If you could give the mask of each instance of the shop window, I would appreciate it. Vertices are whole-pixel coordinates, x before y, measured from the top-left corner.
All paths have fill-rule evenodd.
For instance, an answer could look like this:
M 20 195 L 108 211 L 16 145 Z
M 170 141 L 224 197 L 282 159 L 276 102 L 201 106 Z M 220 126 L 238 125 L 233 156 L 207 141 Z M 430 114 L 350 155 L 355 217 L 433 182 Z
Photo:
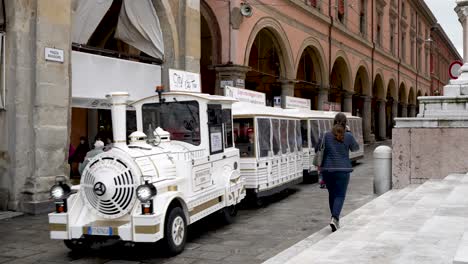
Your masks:
M 288 141 L 290 149 L 289 148 L 290 152 L 295 152 L 296 150 L 296 138 L 295 125 L 295 121 L 293 120 L 288 120 Z
M 224 142 L 225 148 L 233 147 L 233 138 L 232 119 L 232 114 L 231 109 L 223 109 L 222 111 L 223 115 L 223 119 L 224 131 L 225 135 L 224 138 Z
M 235 146 L 239 149 L 241 157 L 255 157 L 255 142 L 254 123 L 252 118 L 248 118 L 244 119 L 234 119 L 234 136 Z
M 272 129 L 273 135 L 272 140 L 273 154 L 276 155 L 280 154 L 281 149 L 280 140 L 280 123 L 278 119 L 273 119 L 271 120 L 272 124 Z
M 260 118 L 262 119 L 258 119 L 258 126 L 259 148 L 259 156 L 262 157 L 268 157 L 271 151 L 271 128 L 270 119 Z
M 280 121 L 280 125 L 281 137 L 280 135 L 281 143 L 281 149 L 283 154 L 286 154 L 288 151 L 288 121 L 286 120 L 282 120 Z
M 308 140 L 307 125 L 308 121 L 306 120 L 301 120 L 300 123 L 300 131 L 301 143 L 302 147 L 307 148 L 309 147 Z
M 186 101 L 182 102 L 156 103 L 145 104 L 142 106 L 143 128 L 145 132 L 150 128 L 153 130 L 159 127 L 169 132 L 172 140 L 182 141 L 194 145 L 200 145 L 200 133 L 199 110 L 199 105 L 197 101 Z

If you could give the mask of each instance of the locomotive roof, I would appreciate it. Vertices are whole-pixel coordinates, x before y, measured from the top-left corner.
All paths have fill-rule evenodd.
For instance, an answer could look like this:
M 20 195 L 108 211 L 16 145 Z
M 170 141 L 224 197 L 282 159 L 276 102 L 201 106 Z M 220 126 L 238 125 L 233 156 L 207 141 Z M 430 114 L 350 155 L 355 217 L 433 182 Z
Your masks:
M 195 99 L 200 99 L 212 102 L 228 103 L 232 103 L 237 102 L 237 100 L 233 98 L 224 96 L 216 95 L 212 95 L 203 93 L 181 92 L 163 92 L 162 95 L 163 98 L 170 96 L 175 97 L 175 96 L 192 97 Z M 159 98 L 158 94 L 155 94 L 155 95 L 140 99 L 131 103 L 131 105 L 140 104 L 148 102 L 158 102 Z

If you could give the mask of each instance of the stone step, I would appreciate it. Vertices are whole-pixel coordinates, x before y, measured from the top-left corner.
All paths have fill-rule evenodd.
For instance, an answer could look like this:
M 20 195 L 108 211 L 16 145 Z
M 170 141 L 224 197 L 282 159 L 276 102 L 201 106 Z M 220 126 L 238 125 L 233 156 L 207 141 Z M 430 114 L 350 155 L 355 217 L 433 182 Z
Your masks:
M 361 224 L 370 222 L 372 219 L 369 217 L 366 218 L 362 215 L 369 215 L 364 213 L 378 208 L 378 210 L 384 211 L 388 208 L 386 206 L 401 199 L 415 189 L 421 185 L 415 184 L 402 189 L 391 190 L 381 195 L 370 202 L 343 217 L 341 221 L 346 222 L 348 228 Z M 276 255 L 263 263 L 264 264 L 281 264 L 285 263 L 293 257 L 296 256 L 305 250 L 310 248 L 315 244 L 331 234 L 329 226 L 326 226 L 317 232 Z
M 453 264 L 468 264 L 468 232 L 465 232 L 458 246 L 455 256 L 453 260 Z
M 329 226 L 323 229 L 318 233 L 311 236 L 305 241 L 298 243 L 301 247 L 297 247 L 293 250 L 285 250 L 276 257 L 265 262 L 269 264 L 278 263 L 349 263 L 351 259 L 353 263 L 418 263 L 423 262 L 425 254 L 430 254 L 430 260 L 438 260 L 433 263 L 449 263 L 455 254 L 457 244 L 468 225 L 468 175 L 448 175 L 444 180 L 430 180 L 419 186 L 412 186 L 399 190 L 393 190 L 379 197 L 343 218 L 343 228 L 336 232 L 330 234 Z

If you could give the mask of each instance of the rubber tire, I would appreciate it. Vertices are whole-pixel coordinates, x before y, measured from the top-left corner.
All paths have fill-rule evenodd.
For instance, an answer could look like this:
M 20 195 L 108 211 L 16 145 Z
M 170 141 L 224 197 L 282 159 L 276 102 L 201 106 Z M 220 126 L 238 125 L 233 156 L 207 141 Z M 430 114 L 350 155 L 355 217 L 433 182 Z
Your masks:
M 221 210 L 221 214 L 223 222 L 223 223 L 227 224 L 231 224 L 235 222 L 236 216 L 238 211 L 238 207 L 235 205 L 230 205 L 232 206 L 225 207 Z
M 164 240 L 166 249 L 168 250 L 169 255 L 174 256 L 180 253 L 184 250 L 186 242 L 187 236 L 187 221 L 185 217 L 185 215 L 183 211 L 180 207 L 175 207 L 167 214 L 164 229 L 164 234 L 165 238 Z M 179 216 L 183 219 L 184 225 L 184 234 L 182 243 L 178 246 L 176 246 L 172 238 L 172 234 L 171 230 L 174 220 Z
M 90 243 L 82 239 L 73 239 L 71 240 L 64 240 L 64 243 L 67 248 L 74 252 L 81 252 L 85 251 L 90 250 L 91 246 Z

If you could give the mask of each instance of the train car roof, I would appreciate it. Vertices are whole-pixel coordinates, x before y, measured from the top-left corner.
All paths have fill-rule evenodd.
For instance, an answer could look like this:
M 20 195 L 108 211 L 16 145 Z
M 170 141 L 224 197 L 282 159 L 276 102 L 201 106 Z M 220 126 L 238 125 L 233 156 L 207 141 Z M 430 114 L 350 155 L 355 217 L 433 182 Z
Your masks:
M 273 117 L 281 117 L 294 118 L 299 119 L 299 117 L 293 113 L 286 112 L 285 109 L 255 104 L 244 102 L 237 102 L 232 105 L 232 113 L 234 117 L 254 117 L 258 116 Z
M 212 102 L 227 103 L 233 103 L 237 102 L 237 100 L 233 98 L 224 96 L 216 95 L 212 95 L 203 93 L 185 92 L 163 92 L 162 94 L 162 98 L 166 98 L 170 96 L 179 96 L 192 97 L 195 99 L 200 99 Z M 130 104 L 131 105 L 141 104 L 146 102 L 159 102 L 159 98 L 158 94 L 155 94 L 155 95 L 143 98 L 139 100 L 135 101 Z

